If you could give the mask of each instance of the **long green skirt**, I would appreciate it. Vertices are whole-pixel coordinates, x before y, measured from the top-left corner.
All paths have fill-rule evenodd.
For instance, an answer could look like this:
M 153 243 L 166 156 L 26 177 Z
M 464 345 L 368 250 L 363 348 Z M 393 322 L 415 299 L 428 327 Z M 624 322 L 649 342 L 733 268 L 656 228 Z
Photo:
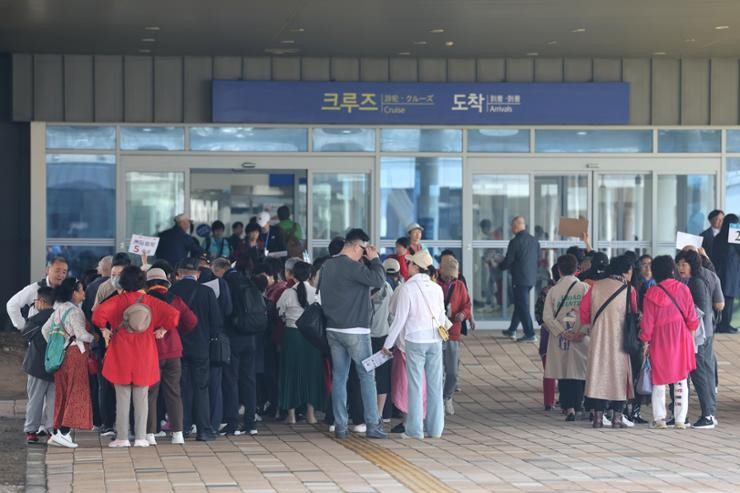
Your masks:
M 323 358 L 319 350 L 310 344 L 300 333 L 298 329 L 286 327 L 283 338 L 282 351 L 280 357 L 280 372 L 279 405 L 281 409 L 295 409 L 307 404 L 312 404 L 317 411 L 323 409 L 325 404 L 325 389 L 323 371 Z

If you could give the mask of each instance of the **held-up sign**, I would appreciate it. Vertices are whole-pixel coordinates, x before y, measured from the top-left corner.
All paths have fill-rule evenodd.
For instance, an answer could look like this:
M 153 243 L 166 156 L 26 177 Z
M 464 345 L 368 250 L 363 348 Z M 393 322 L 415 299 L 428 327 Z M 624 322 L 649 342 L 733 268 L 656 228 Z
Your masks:
M 159 237 L 153 237 L 138 235 L 132 235 L 128 252 L 138 255 L 144 255 L 151 256 L 155 255 L 156 250 L 159 242 Z
M 740 224 L 730 224 L 729 229 L 728 242 L 735 244 L 740 244 Z
M 581 238 L 583 234 L 588 232 L 588 227 L 589 223 L 588 219 L 581 217 L 577 219 L 561 217 L 559 222 L 559 226 L 558 230 L 560 235 L 564 237 L 574 237 Z
M 693 246 L 697 248 L 701 248 L 703 244 L 703 237 L 694 235 L 679 231 L 676 234 L 676 249 L 681 250 L 686 246 Z

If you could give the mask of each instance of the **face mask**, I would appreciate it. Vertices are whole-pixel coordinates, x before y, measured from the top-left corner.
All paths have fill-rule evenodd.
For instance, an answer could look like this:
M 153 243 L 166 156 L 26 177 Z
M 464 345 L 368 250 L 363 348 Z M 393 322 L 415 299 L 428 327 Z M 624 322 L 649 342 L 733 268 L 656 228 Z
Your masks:
M 112 276 L 111 279 L 111 283 L 113 287 L 117 290 L 119 290 L 121 289 L 120 278 L 119 276 Z

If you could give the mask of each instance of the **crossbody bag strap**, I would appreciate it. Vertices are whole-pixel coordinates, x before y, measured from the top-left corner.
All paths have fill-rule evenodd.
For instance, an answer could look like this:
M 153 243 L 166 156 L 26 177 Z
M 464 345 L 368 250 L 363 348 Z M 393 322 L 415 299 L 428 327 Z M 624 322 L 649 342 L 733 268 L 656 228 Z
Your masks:
M 422 298 L 424 301 L 429 311 L 432 318 L 432 320 L 435 325 L 439 325 L 439 324 L 429 303 L 424 295 L 423 291 L 417 282 L 417 288 L 418 288 Z
M 569 287 L 559 305 L 554 315 L 554 318 L 557 319 L 557 317 L 564 305 L 567 299 L 567 297 L 571 291 L 576 285 L 580 281 L 576 280 Z
M 601 314 L 605 309 L 623 290 L 627 289 L 626 283 L 613 293 L 602 305 L 598 310 L 594 318 L 591 323 L 593 325 Z
M 686 317 L 680 307 L 676 300 L 662 285 L 658 284 L 657 286 L 669 297 L 674 305 L 678 310 L 682 317 L 685 323 L 687 324 L 686 319 Z

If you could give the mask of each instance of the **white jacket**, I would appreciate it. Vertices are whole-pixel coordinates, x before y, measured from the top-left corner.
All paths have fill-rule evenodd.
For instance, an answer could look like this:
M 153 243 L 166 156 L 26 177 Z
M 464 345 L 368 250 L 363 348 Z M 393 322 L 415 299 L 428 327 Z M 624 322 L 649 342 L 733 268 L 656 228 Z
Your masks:
M 394 346 L 402 331 L 404 341 L 418 343 L 427 343 L 442 342 L 438 332 L 438 326 L 446 324 L 448 320 L 445 312 L 444 297 L 441 287 L 424 274 L 416 274 L 405 283 L 397 288 L 393 302 L 394 306 L 393 319 L 384 347 L 388 349 Z

